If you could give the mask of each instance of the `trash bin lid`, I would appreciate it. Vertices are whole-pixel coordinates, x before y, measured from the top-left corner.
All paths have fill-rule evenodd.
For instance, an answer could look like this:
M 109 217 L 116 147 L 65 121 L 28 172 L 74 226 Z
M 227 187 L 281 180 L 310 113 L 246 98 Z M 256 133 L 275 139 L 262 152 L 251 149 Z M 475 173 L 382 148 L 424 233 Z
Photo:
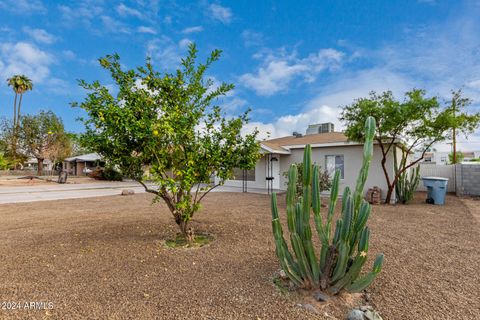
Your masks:
M 435 177 L 432 176 L 428 177 L 423 177 L 420 179 L 425 180 L 433 180 L 446 181 L 450 180 L 448 178 L 440 177 Z

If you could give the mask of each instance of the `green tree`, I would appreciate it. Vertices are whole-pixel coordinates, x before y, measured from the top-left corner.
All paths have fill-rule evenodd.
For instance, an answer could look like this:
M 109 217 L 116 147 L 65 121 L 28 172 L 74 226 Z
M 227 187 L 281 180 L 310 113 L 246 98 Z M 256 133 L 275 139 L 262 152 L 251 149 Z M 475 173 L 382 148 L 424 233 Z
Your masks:
M 358 99 L 350 105 L 344 107 L 340 118 L 346 125 L 345 133 L 350 140 L 357 141 L 364 141 L 363 124 L 369 115 L 375 118 L 377 127 L 375 140 L 381 151 L 382 155 L 381 163 L 388 187 L 386 198 L 386 203 L 390 203 L 398 179 L 405 171 L 414 166 L 424 158 L 425 153 L 435 143 L 448 139 L 453 123 L 456 128 L 465 132 L 469 132 L 474 128 L 467 113 L 458 113 L 453 116 L 449 108 L 442 109 L 436 97 L 426 97 L 424 91 L 415 89 L 406 93 L 404 101 L 399 101 L 394 98 L 392 92 L 388 91 L 381 94 L 371 93 L 369 97 Z M 392 152 L 401 152 L 400 162 L 402 166 L 392 174 L 387 167 L 387 159 L 392 157 Z M 405 158 L 414 150 L 420 150 L 421 156 L 417 159 L 408 163 Z
M 84 154 L 93 153 L 94 151 L 90 146 L 82 144 L 82 134 L 69 132 L 67 135 L 71 141 L 72 151 L 71 155 L 74 156 L 82 155 Z
M 9 119 L 3 119 L 0 123 L 0 150 L 4 155 L 5 159 L 7 159 L 10 165 L 9 167 L 14 169 L 23 163 L 26 159 L 25 155 L 20 151 L 13 147 L 17 145 L 13 143 L 14 139 L 15 141 L 14 132 L 13 120 Z
M 18 133 L 18 129 L 20 122 L 21 106 L 24 93 L 28 91 L 33 89 L 33 84 L 31 80 L 27 76 L 23 75 L 13 75 L 12 77 L 7 79 L 8 86 L 12 87 L 15 94 L 14 100 L 13 121 L 13 134 L 11 142 L 12 154 L 14 165 L 16 168 L 17 160 L 16 162 L 17 153 Z M 18 100 L 18 96 L 20 96 L 19 100 Z
M 33 84 L 31 80 L 27 76 L 23 75 L 15 75 L 8 79 L 7 80 L 8 86 L 12 87 L 15 94 L 14 103 L 14 115 L 13 119 L 14 123 L 14 127 L 17 127 L 19 125 L 21 108 L 23 94 L 28 91 L 33 89 Z M 18 96 L 20 96 L 19 100 L 17 105 L 17 100 Z
M 456 91 L 452 91 L 452 98 L 449 103 L 445 111 L 449 113 L 449 117 L 451 132 L 449 135 L 451 137 L 453 150 L 452 155 L 450 162 L 455 164 L 463 161 L 463 154 L 461 159 L 457 159 L 460 155 L 456 149 L 456 141 L 458 133 L 463 133 L 465 136 L 472 132 L 479 126 L 480 120 L 480 112 L 475 114 L 469 114 L 464 111 L 471 103 L 470 99 L 462 96 L 462 90 L 460 89 Z
M 451 152 L 448 156 L 449 160 L 449 164 L 456 164 L 460 163 L 464 160 L 464 156 L 463 152 L 459 151 L 455 151 L 457 152 Z
M 51 111 L 41 111 L 36 115 L 27 115 L 22 117 L 19 135 L 20 139 L 21 148 L 25 151 L 28 156 L 36 158 L 38 165 L 37 174 L 42 176 L 43 170 L 43 163 L 45 159 L 49 159 L 53 163 L 62 160 L 70 154 L 71 150 L 70 140 L 65 132 L 62 120 Z
M 0 152 L 0 170 L 8 170 L 8 169 L 10 166 L 10 161 L 5 156 L 3 152 Z
M 102 67 L 108 71 L 118 88 L 118 93 L 115 97 L 105 86 L 96 81 L 91 84 L 81 80 L 79 84 L 89 92 L 83 103 L 72 103 L 88 112 L 88 118 L 84 119 L 86 131 L 83 137 L 84 145 L 89 145 L 111 165 L 117 166 L 124 176 L 131 178 L 143 185 L 146 191 L 156 195 L 155 201 L 162 200 L 166 203 L 182 233 L 189 240 L 193 240 L 193 230 L 187 225 L 193 216 L 200 208 L 200 202 L 211 190 L 233 176 L 233 169 L 237 167 L 248 169 L 254 168 L 259 155 L 259 145 L 256 141 L 257 132 L 241 136 L 241 130 L 244 124 L 248 122 L 248 112 L 238 117 L 226 117 L 219 106 L 215 104 L 219 97 L 223 96 L 233 88 L 232 84 L 223 83 L 215 88 L 212 80 L 204 79 L 206 71 L 214 61 L 218 60 L 221 52 L 214 50 L 204 64 L 196 64 L 197 50 L 193 43 L 189 48 L 189 55 L 182 60 L 181 67 L 173 73 L 161 73 L 155 70 L 149 58 L 146 65 L 135 69 L 122 70 L 119 55 L 109 55 L 99 60 Z M 149 187 L 146 183 L 147 178 L 153 181 L 157 187 Z M 220 180 L 219 184 L 212 184 L 214 173 Z

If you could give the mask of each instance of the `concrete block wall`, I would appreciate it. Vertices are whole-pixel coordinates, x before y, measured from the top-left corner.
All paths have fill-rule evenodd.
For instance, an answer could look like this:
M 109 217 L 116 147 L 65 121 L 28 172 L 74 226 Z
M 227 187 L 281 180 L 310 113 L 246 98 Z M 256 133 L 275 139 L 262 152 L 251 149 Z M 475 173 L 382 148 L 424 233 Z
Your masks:
M 457 195 L 461 195 L 480 196 L 480 164 L 461 164 L 456 166 L 456 175 L 457 179 L 456 183 Z

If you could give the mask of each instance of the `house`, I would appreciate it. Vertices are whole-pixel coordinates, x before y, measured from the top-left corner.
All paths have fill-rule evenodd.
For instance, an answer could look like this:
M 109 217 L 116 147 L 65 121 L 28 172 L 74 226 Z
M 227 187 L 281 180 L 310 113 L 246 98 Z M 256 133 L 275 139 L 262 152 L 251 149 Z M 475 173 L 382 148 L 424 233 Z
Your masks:
M 426 152 L 422 161 L 420 162 L 423 164 L 427 164 L 446 165 L 450 163 L 449 156 L 452 152 L 451 151 L 447 152 L 443 151 L 433 151 L 431 152 Z M 459 150 L 458 152 L 463 154 L 464 157 L 462 162 L 468 162 L 478 158 L 480 158 L 480 151 L 463 151 Z M 420 158 L 422 152 L 416 152 L 414 155 L 414 160 Z
M 38 160 L 35 158 L 30 158 L 24 163 L 24 167 L 23 169 L 27 170 L 31 170 L 36 172 L 38 167 Z M 44 159 L 43 164 L 43 171 L 49 171 L 53 170 L 53 168 L 54 164 L 48 159 Z
M 88 154 L 80 155 L 68 158 L 63 161 L 63 169 L 67 171 L 69 175 L 73 175 L 77 176 L 86 175 L 98 166 L 103 166 L 105 163 L 100 156 L 96 153 L 90 153 Z
M 254 169 L 247 171 L 245 176 L 240 170 L 234 171 L 235 179 L 226 181 L 224 185 L 241 187 L 246 182 L 249 188 L 257 188 L 279 190 L 286 190 L 287 179 L 283 175 L 293 163 L 302 162 L 305 145 L 310 144 L 312 148 L 312 160 L 333 176 L 334 170 L 339 169 L 341 173 L 340 194 L 347 185 L 354 190 L 357 178 L 363 159 L 363 144 L 349 141 L 343 132 L 335 132 L 332 123 L 324 124 L 310 125 L 305 136 L 296 132 L 290 136 L 268 140 L 260 141 L 262 156 Z M 387 187 L 385 176 L 381 164 L 382 154 L 378 145 L 374 144 L 374 152 L 367 181 L 365 185 L 366 191 L 373 186 L 378 186 L 382 191 L 382 197 L 385 198 Z M 391 156 L 387 157 L 386 167 L 391 178 L 394 174 L 393 151 L 397 152 L 398 158 L 402 157 L 400 147 L 394 147 L 390 152 Z

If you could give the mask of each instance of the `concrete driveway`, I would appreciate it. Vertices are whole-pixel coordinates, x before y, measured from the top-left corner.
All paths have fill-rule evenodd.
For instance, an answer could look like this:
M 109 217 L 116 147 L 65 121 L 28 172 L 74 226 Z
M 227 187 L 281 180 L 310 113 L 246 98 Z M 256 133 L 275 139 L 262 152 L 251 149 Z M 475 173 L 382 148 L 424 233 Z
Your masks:
M 41 201 L 65 199 L 86 198 L 92 197 L 116 195 L 120 194 L 122 189 L 132 189 L 137 193 L 145 192 L 142 186 L 135 182 L 95 182 L 97 183 L 79 184 L 60 184 L 29 186 L 0 186 L 0 204 L 11 203 Z
M 145 193 L 144 188 L 136 182 L 128 181 L 122 182 L 98 182 L 82 184 L 58 184 L 30 186 L 0 186 L 0 204 L 27 202 L 69 199 L 86 198 L 104 196 L 120 195 L 122 189 L 131 189 L 138 193 Z M 237 187 L 221 186 L 211 191 L 214 192 L 242 192 L 242 189 Z M 248 193 L 260 193 L 265 194 L 267 190 L 263 189 L 248 188 Z

